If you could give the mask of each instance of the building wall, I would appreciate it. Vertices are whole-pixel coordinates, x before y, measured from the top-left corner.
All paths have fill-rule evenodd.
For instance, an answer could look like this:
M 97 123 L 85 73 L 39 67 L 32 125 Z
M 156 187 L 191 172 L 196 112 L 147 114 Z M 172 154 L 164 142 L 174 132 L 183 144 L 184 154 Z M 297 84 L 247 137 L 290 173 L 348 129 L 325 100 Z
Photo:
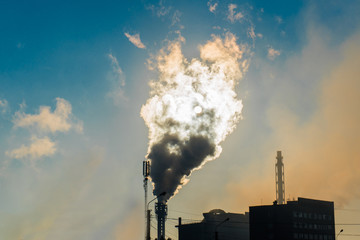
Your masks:
M 244 214 L 226 213 L 221 210 L 213 210 L 208 213 L 204 213 L 204 218 L 201 223 L 186 224 L 178 225 L 179 240 L 210 240 L 215 239 L 215 231 L 219 232 L 218 233 L 218 240 L 249 240 L 249 213 Z M 229 221 L 225 221 L 228 217 Z
M 303 198 L 299 198 L 298 201 L 290 201 L 286 204 L 280 205 L 256 206 L 250 207 L 250 240 L 290 240 L 294 239 L 321 240 L 335 240 L 334 206 L 333 202 L 323 201 Z

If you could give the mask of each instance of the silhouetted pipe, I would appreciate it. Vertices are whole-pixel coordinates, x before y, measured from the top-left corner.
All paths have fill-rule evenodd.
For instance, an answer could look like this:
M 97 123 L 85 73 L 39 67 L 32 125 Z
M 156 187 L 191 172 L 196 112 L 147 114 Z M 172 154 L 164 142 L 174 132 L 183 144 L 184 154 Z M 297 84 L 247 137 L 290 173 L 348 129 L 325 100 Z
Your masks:
M 146 233 L 146 240 L 150 240 L 150 222 L 151 214 L 151 210 L 147 210 L 147 218 Z

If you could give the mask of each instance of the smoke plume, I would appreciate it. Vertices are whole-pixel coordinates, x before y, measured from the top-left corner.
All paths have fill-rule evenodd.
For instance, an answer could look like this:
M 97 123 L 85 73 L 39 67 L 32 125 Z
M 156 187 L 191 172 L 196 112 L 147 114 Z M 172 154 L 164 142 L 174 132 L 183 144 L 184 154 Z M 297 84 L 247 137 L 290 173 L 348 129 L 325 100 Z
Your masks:
M 141 110 L 141 115 L 149 129 L 149 144 L 147 158 L 151 160 L 151 177 L 154 187 L 154 194 L 166 193 L 162 200 L 166 202 L 171 197 L 187 182 L 192 171 L 201 168 L 205 163 L 218 157 L 222 149 L 220 145 L 227 135 L 235 129 L 237 123 L 241 117 L 242 101 L 238 99 L 234 89 L 248 67 L 248 62 L 244 59 L 245 47 L 237 44 L 235 35 L 227 33 L 223 39 L 215 35 L 204 45 L 200 46 L 200 59 L 193 59 L 189 62 L 182 54 L 180 42 L 171 42 L 166 49 L 161 50 L 156 60 L 159 73 L 159 80 L 150 82 L 151 90 L 150 97 Z

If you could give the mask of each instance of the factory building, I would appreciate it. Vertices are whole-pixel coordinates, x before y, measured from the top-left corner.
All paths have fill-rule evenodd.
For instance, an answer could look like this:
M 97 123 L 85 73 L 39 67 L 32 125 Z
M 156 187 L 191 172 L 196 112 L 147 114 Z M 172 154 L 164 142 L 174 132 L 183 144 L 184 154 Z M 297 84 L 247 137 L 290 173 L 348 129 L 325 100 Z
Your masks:
M 201 222 L 188 224 L 181 224 L 181 218 L 179 218 L 178 231 L 178 240 L 209 240 L 213 239 L 218 240 L 249 240 L 249 214 L 227 213 L 220 209 L 214 209 L 207 213 L 203 213 L 204 218 Z
M 227 213 L 222 210 L 218 209 L 213 210 L 208 213 L 203 213 L 204 218 L 201 222 L 188 224 L 181 224 L 181 219 L 179 219 L 178 232 L 179 236 L 179 240 L 231 240 L 294 240 L 335 240 L 334 202 L 303 198 L 299 197 L 297 201 L 285 201 L 285 182 L 283 156 L 281 151 L 277 151 L 275 169 L 276 199 L 272 205 L 251 206 L 248 213 L 243 214 Z
M 250 240 L 296 240 L 300 239 L 313 240 L 335 240 L 334 204 L 333 202 L 317 200 L 302 198 L 298 198 L 298 201 L 287 201 L 287 204 L 277 204 L 276 200 L 273 205 L 257 206 L 250 207 L 250 215 L 249 219 L 250 225 Z

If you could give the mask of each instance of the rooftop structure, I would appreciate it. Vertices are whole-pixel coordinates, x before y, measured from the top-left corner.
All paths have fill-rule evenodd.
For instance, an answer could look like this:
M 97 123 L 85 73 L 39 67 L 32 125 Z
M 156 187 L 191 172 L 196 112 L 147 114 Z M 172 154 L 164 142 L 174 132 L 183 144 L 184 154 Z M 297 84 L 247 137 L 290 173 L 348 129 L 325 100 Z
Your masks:
M 178 240 L 207 240 L 211 239 L 232 240 L 249 240 L 249 213 L 242 214 L 232 213 L 227 213 L 220 209 L 214 209 L 207 213 L 203 213 L 204 218 L 201 222 L 188 224 L 181 224 L 181 218 L 179 218 L 178 233 L 179 233 Z

